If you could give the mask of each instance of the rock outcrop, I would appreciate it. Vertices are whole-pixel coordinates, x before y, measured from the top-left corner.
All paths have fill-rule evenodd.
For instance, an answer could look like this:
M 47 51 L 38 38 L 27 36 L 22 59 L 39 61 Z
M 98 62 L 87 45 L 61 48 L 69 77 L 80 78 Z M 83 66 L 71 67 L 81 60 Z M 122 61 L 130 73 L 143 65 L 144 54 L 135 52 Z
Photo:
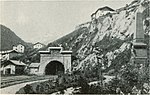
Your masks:
M 116 68 L 120 69 L 124 66 L 123 65 L 129 62 L 132 55 L 131 52 L 131 47 L 133 39 L 133 35 L 135 31 L 135 16 L 136 12 L 140 10 L 141 6 L 146 9 L 147 7 L 147 11 L 145 11 L 145 14 L 148 21 L 146 22 L 150 21 L 149 16 L 149 7 L 148 7 L 150 3 L 148 0 L 135 0 L 130 4 L 126 5 L 126 6 L 116 10 L 111 10 L 112 12 L 113 13 L 109 12 L 105 14 L 94 17 L 93 18 L 93 14 L 92 17 L 91 21 L 82 24 L 78 26 L 73 33 L 69 34 L 68 35 L 61 38 L 50 44 L 48 45 L 50 46 L 53 44 L 61 44 L 64 48 L 69 49 L 73 51 L 73 56 L 75 57 L 73 60 L 73 65 L 76 69 L 83 70 L 86 68 L 91 68 L 97 65 L 98 61 L 102 63 L 104 70 L 108 71 Z

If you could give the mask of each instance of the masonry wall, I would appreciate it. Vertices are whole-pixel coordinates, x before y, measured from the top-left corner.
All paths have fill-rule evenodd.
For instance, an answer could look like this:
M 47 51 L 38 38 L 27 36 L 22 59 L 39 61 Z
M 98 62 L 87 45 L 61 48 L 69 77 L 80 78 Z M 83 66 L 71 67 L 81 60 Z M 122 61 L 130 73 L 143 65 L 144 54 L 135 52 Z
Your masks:
M 48 64 L 52 61 L 58 61 L 62 63 L 64 65 L 65 71 L 66 73 L 67 71 L 71 72 L 71 54 L 53 54 L 47 53 L 49 54 L 40 54 L 41 59 L 40 57 L 40 63 L 39 72 L 36 74 L 41 75 L 45 74 L 45 68 L 47 65 Z
M 11 64 L 9 65 L 5 66 L 7 67 L 2 67 L 3 74 L 5 75 L 6 74 L 6 70 L 9 69 L 10 69 L 10 74 L 15 74 L 15 66 Z
M 135 49 L 136 53 L 136 57 L 143 57 L 147 58 L 147 50 L 145 49 Z
M 135 31 L 136 31 L 134 34 L 134 38 L 136 42 L 142 42 L 140 41 L 144 42 L 143 39 L 144 39 L 144 35 L 143 24 L 143 17 L 142 13 L 137 13 L 136 16 L 136 20 L 135 24 L 136 22 L 135 29 L 136 27 Z
M 39 68 L 30 68 L 30 74 L 37 74 L 39 72 L 38 69 Z
M 71 72 L 71 54 L 64 54 L 63 57 L 64 59 L 62 60 L 64 60 L 65 72 Z

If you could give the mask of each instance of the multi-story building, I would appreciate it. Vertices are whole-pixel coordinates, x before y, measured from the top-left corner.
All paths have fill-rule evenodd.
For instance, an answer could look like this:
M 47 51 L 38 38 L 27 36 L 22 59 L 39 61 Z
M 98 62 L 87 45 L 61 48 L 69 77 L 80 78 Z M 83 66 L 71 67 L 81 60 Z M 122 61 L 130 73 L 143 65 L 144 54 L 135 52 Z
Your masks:
M 25 47 L 24 45 L 20 44 L 16 45 L 18 46 L 13 46 L 13 50 L 18 51 L 16 52 L 24 53 Z
M 34 44 L 33 48 L 38 49 L 39 49 L 45 46 L 45 45 L 39 42 L 38 42 Z

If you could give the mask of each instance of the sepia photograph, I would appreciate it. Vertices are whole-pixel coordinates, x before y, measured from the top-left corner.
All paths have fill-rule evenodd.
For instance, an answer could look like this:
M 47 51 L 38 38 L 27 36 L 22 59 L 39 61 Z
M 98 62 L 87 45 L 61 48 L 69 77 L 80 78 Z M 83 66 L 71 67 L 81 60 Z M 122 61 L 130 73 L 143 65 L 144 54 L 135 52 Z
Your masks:
M 150 0 L 0 0 L 0 83 L 1 81 L 0 90 L 0 95 L 9 94 L 49 94 L 56 95 L 63 94 L 67 95 L 78 94 L 102 94 L 139 95 L 150 95 Z

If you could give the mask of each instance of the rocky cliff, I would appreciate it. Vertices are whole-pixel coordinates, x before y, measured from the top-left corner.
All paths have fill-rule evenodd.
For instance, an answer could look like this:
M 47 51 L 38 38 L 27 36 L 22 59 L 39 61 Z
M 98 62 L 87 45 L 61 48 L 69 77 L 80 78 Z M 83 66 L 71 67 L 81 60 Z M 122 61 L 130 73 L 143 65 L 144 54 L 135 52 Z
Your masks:
M 73 66 L 75 69 L 84 70 L 87 68 L 91 68 L 96 66 L 99 64 L 97 63 L 102 63 L 102 67 L 105 71 L 109 72 L 109 71 L 117 69 L 117 68 L 120 69 L 124 67 L 124 64 L 126 64 L 130 62 L 131 54 L 131 47 L 133 39 L 133 35 L 135 31 L 135 16 L 136 12 L 140 10 L 142 8 L 148 9 L 145 13 L 146 17 L 149 17 L 150 12 L 148 11 L 150 10 L 148 6 L 150 6 L 148 0 L 135 0 L 129 4 L 125 6 L 112 12 L 104 13 L 106 14 L 99 15 L 99 17 L 92 17 L 90 22 L 84 23 L 78 26 L 72 33 L 65 36 L 49 44 L 48 46 L 55 46 L 60 45 L 65 48 L 64 49 L 68 50 L 68 49 L 73 51 Z M 149 18 L 148 21 L 150 20 Z M 143 26 L 145 25 L 144 23 Z

